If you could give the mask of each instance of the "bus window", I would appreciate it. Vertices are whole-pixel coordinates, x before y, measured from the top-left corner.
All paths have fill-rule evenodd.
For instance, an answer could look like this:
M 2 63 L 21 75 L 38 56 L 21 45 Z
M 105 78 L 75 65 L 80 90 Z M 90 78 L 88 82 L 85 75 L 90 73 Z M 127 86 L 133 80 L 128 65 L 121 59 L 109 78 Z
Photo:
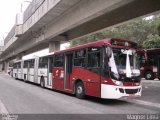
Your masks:
M 94 47 L 89 47 L 88 50 L 88 67 L 100 67 L 100 53 L 101 47 L 100 47 L 92 46 Z
M 20 69 L 21 67 L 21 62 L 18 62 L 17 64 L 17 68 Z
M 48 58 L 47 57 L 43 57 L 39 59 L 39 68 L 48 68 Z
M 28 61 L 24 61 L 23 69 L 24 68 L 28 68 Z
M 86 57 L 86 49 L 81 49 L 83 50 L 79 50 L 75 51 L 75 58 L 79 58 Z
M 29 61 L 29 68 L 34 68 L 34 61 L 36 60 L 33 59 Z
M 64 61 L 64 55 L 62 54 L 58 54 L 60 55 L 55 55 L 54 63 L 54 67 L 63 67 L 64 63 L 63 65 Z
M 152 53 L 153 54 L 148 54 L 148 58 L 147 65 L 156 65 L 157 61 L 156 60 L 156 55 Z
M 53 57 L 49 57 L 49 72 L 51 73 L 52 72 L 53 62 Z
M 140 54 L 139 57 L 140 64 L 144 64 L 146 61 L 145 62 L 145 58 L 144 54 Z
M 100 52 L 95 52 L 97 53 L 89 53 L 88 56 L 88 67 L 100 67 Z
M 86 51 L 86 49 L 82 49 L 82 50 L 75 51 L 74 64 L 74 66 L 81 67 L 85 67 Z
M 17 63 L 14 63 L 13 68 L 14 69 L 18 68 L 17 67 Z

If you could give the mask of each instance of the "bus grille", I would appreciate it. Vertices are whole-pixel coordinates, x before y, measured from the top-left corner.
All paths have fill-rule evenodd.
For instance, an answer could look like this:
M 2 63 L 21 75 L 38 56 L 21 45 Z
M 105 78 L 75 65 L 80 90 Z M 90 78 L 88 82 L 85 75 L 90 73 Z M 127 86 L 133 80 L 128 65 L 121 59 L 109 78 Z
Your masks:
M 138 92 L 138 89 L 125 89 L 126 94 L 134 94 Z

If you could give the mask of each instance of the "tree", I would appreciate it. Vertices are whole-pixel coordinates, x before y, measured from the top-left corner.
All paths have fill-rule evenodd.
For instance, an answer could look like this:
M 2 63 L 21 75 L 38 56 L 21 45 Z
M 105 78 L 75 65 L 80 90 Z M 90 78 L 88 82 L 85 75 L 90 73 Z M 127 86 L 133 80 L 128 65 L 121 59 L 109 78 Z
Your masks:
M 149 48 L 160 48 L 160 36 L 158 35 L 153 35 L 151 36 L 143 42 L 143 47 L 148 49 Z
M 86 36 L 79 39 L 72 40 L 71 42 L 71 46 L 75 46 L 80 44 L 84 44 L 90 42 L 100 40 L 106 38 L 120 38 L 137 42 L 140 47 L 149 47 L 150 42 L 148 43 L 146 42 L 154 40 L 152 44 L 154 43 L 155 39 L 158 39 L 158 36 L 156 35 L 160 34 L 160 19 L 159 17 L 155 17 L 152 19 L 148 20 L 144 19 L 140 19 L 133 21 L 127 23 L 116 27 L 109 28 L 100 32 L 96 33 L 92 35 Z

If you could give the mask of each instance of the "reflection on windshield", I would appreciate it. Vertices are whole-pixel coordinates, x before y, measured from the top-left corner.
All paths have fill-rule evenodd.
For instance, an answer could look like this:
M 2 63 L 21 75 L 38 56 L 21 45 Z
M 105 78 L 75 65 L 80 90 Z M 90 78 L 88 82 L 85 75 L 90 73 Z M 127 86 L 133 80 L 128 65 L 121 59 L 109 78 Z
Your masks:
M 116 63 L 115 60 L 114 54 L 112 50 L 111 51 L 111 56 L 109 60 L 109 65 L 111 68 L 111 74 L 113 74 L 113 76 L 115 79 L 119 79 L 119 76 Z
M 115 61 L 118 68 L 119 69 L 125 69 L 126 67 L 126 63 L 127 55 L 126 54 L 122 54 L 116 55 L 114 52 Z M 129 55 L 130 64 L 133 68 L 133 55 Z
M 121 52 L 123 50 L 121 49 L 113 49 L 113 52 L 116 65 L 118 69 L 125 69 L 126 67 L 126 66 L 127 60 L 126 62 L 127 58 L 127 54 L 125 54 Z M 133 52 L 132 54 L 129 54 L 129 59 L 130 65 L 132 69 L 137 69 L 138 68 L 137 55 L 137 54 Z
M 137 57 L 138 59 L 136 52 L 133 50 L 132 50 L 113 48 L 108 49 L 111 51 L 111 56 L 109 58 L 109 65 L 111 69 L 111 77 L 113 77 L 115 79 L 119 79 L 123 71 L 123 73 L 127 78 L 131 78 L 135 73 L 138 74 L 139 74 L 138 69 L 139 65 L 138 67 Z

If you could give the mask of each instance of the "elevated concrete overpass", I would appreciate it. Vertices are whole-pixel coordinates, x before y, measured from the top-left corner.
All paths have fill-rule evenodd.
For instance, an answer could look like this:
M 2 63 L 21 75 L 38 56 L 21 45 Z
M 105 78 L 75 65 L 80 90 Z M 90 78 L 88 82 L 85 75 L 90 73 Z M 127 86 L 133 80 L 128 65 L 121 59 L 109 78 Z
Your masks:
M 111 26 L 142 16 L 155 12 L 158 12 L 160 9 L 160 0 L 39 0 L 38 4 L 34 3 L 37 1 L 33 0 L 32 2 L 24 13 L 25 14 L 19 14 L 20 18 L 23 16 L 23 21 L 18 17 L 15 25 L 12 29 L 8 35 L 5 40 L 5 45 L 3 51 L 0 56 L 1 61 L 5 61 L 9 59 L 12 59 L 19 56 L 19 59 L 23 55 L 49 47 L 50 51 L 54 51 L 59 49 L 60 43 L 61 43 L 83 36 L 105 28 Z

